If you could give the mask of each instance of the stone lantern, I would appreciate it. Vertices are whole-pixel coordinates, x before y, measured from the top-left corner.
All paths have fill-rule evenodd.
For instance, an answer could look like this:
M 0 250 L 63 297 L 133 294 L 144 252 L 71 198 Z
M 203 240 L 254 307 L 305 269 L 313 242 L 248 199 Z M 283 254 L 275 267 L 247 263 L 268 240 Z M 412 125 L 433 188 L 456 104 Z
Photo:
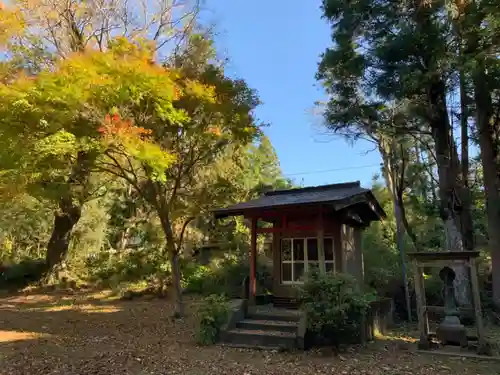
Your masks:
M 459 319 L 460 313 L 457 307 L 454 290 L 453 282 L 455 278 L 455 273 L 451 267 L 443 267 L 439 273 L 439 275 L 444 284 L 443 288 L 444 308 L 445 316 L 436 331 L 437 338 L 444 345 L 459 345 L 466 348 L 468 344 L 467 339 L 466 329 Z

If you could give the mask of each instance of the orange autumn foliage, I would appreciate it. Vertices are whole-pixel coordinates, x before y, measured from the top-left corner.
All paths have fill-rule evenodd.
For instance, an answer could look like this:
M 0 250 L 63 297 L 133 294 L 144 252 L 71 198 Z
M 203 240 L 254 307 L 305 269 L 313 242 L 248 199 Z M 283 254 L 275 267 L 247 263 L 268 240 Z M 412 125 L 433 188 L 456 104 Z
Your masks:
M 218 127 L 211 127 L 207 129 L 207 133 L 210 133 L 214 135 L 219 137 L 222 134 L 220 128 Z
M 149 135 L 152 131 L 149 129 L 147 129 L 133 125 L 132 121 L 127 119 L 127 120 L 122 119 L 119 114 L 116 113 L 112 115 L 108 114 L 105 117 L 103 126 L 98 128 L 98 132 L 102 134 L 105 137 L 113 136 L 128 137 L 136 136 L 139 137 Z

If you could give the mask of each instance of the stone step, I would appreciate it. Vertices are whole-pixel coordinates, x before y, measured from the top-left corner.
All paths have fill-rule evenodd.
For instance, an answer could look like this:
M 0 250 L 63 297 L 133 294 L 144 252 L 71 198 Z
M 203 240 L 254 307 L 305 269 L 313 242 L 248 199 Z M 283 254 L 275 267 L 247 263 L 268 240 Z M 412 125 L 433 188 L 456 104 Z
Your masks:
M 225 332 L 223 339 L 222 337 L 223 344 L 232 345 L 230 344 L 244 345 L 250 348 L 262 348 L 266 347 L 272 349 L 280 348 L 281 349 L 294 349 L 297 345 L 296 336 L 294 333 L 278 331 L 259 330 L 235 328 L 229 331 Z
M 283 308 L 296 310 L 300 308 L 300 303 L 298 300 L 294 299 L 279 297 L 275 297 L 273 300 L 273 305 L 278 308 Z
M 246 319 L 236 323 L 236 327 L 239 328 L 249 330 L 276 331 L 293 333 L 297 332 L 298 325 L 297 321 L 271 320 L 262 320 Z
M 288 349 L 286 348 L 280 347 L 276 347 L 265 345 L 267 346 L 251 345 L 247 344 L 231 343 L 220 343 L 217 345 L 224 347 L 236 348 L 241 349 L 257 350 L 270 351 L 282 352 L 283 351 Z
M 294 322 L 298 322 L 300 319 L 300 315 L 291 313 L 276 313 L 271 311 L 267 312 L 263 311 L 257 311 L 253 312 L 249 311 L 247 314 L 247 319 L 263 321 L 275 321 Z

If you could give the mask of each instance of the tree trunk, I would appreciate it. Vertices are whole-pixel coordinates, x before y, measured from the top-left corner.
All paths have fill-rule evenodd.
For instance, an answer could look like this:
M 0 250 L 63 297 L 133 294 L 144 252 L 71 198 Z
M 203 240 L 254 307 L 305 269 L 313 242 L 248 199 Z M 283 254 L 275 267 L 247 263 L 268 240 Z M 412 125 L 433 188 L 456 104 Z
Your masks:
M 498 179 L 497 174 L 500 169 L 498 164 L 495 161 L 496 157 L 494 147 L 491 131 L 488 125 L 481 125 L 482 121 L 478 119 L 481 161 L 482 161 L 486 202 L 486 206 L 488 222 L 488 242 L 492 264 L 492 272 L 493 298 L 496 305 L 500 307 L 500 198 L 499 189 L 500 185 Z
M 137 210 L 135 206 L 134 209 L 132 213 L 127 215 L 124 220 L 125 224 L 127 225 L 128 224 L 127 228 L 121 232 L 119 241 L 116 245 L 116 249 L 120 251 L 122 251 L 126 249 L 130 241 L 130 234 L 131 230 L 130 223 L 128 223 L 131 217 L 137 217 Z M 132 185 L 128 184 L 127 190 L 125 194 L 125 198 L 127 201 L 132 199 Z
M 412 242 L 415 251 L 419 251 L 419 246 L 416 234 L 415 233 L 409 223 L 407 218 L 406 211 L 403 198 L 403 192 L 401 188 L 396 189 L 396 196 L 395 200 L 397 203 L 398 208 L 400 220 L 407 234 L 410 238 Z
M 426 201 L 429 205 L 430 203 L 432 207 L 438 207 L 439 204 L 437 194 L 438 188 L 436 182 L 435 169 L 437 162 L 435 157 L 430 150 L 431 147 L 436 147 L 434 145 L 430 145 L 425 143 L 421 139 L 420 143 L 423 148 L 422 153 L 425 154 L 425 160 L 421 161 L 426 173 L 425 181 L 428 181 L 429 187 L 430 195 Z
M 431 196 L 432 207 L 437 207 L 438 205 L 437 190 L 438 190 L 436 185 L 434 171 L 434 166 L 430 166 L 429 179 L 430 184 Z
M 469 230 L 467 229 L 468 221 L 464 219 L 470 214 L 470 207 L 466 206 L 460 197 L 463 197 L 460 175 L 460 168 L 455 143 L 452 138 L 449 120 L 446 105 L 446 94 L 444 81 L 437 79 L 429 87 L 428 96 L 430 107 L 430 124 L 435 145 L 439 182 L 440 213 L 444 224 L 445 232 L 445 247 L 447 251 L 464 251 L 464 239 L 468 239 Z M 469 278 L 466 267 L 454 267 L 456 277 L 454 282 L 456 299 L 460 306 L 470 306 Z
M 424 65 L 429 68 L 426 72 L 428 78 L 426 87 L 427 107 L 427 116 L 435 146 L 438 173 L 440 206 L 440 213 L 445 227 L 446 251 L 462 251 L 466 248 L 473 247 L 472 225 L 470 206 L 464 199 L 466 189 L 461 181 L 460 164 L 455 143 L 451 134 L 451 127 L 447 110 L 446 95 L 446 84 L 438 67 L 432 51 L 422 50 Z M 455 267 L 456 276 L 454 284 L 457 301 L 460 305 L 470 305 L 470 293 L 468 273 L 466 267 Z M 435 21 L 424 8 L 420 8 L 415 11 L 414 15 L 419 31 L 429 39 L 424 41 L 430 44 L 437 42 L 433 33 L 428 34 L 428 30 L 432 30 Z
M 500 190 L 500 185 L 498 175 L 500 168 L 498 157 L 498 151 L 495 145 L 494 134 L 494 127 L 490 124 L 493 111 L 491 95 L 487 83 L 487 79 L 483 65 L 477 63 L 475 71 L 473 75 L 475 98 L 477 113 L 476 122 L 478 130 L 481 161 L 482 162 L 488 224 L 488 242 L 492 263 L 493 298 L 496 305 L 500 306 Z
M 179 252 L 175 240 L 169 215 L 164 209 L 158 212 L 165 236 L 166 242 L 166 248 L 171 267 L 173 288 L 175 295 L 175 310 L 173 316 L 177 318 L 184 316 L 184 307 L 182 295 L 181 278 L 181 274 L 179 260 Z
M 463 230 L 462 229 L 464 243 L 466 250 L 471 251 L 475 249 L 475 244 L 473 222 L 471 210 L 472 200 L 469 183 L 469 145 L 468 122 L 468 118 L 467 99 L 465 83 L 465 76 L 462 68 L 460 74 L 461 127 L 461 179 L 462 183 L 461 190 L 461 195 L 462 205 L 468 208 L 461 212 L 462 216 Z
M 401 208 L 398 202 L 394 206 L 394 210 L 396 222 L 396 240 L 400 255 L 403 282 L 404 284 L 405 297 L 408 321 L 412 322 L 411 302 L 409 290 L 406 263 L 404 245 L 404 233 L 402 215 Z
M 465 75 L 463 69 L 460 69 L 460 116 L 461 138 L 461 156 L 462 178 L 464 186 L 467 190 L 469 187 L 469 143 L 468 124 L 468 120 L 467 97 L 465 85 Z
M 173 253 L 169 250 L 169 256 L 171 265 L 173 286 L 174 287 L 175 295 L 176 302 L 175 307 L 174 317 L 177 318 L 184 316 L 184 306 L 182 297 L 181 274 L 179 260 L 179 254 L 176 252 Z
M 463 228 L 459 211 L 466 209 L 458 199 L 457 188 L 457 177 L 456 173 L 457 169 L 456 161 L 453 161 L 453 153 L 450 146 L 452 145 L 448 132 L 436 129 L 435 133 L 436 141 L 436 147 L 439 181 L 440 210 L 445 232 L 445 251 L 464 251 L 464 243 L 461 229 Z M 469 280 L 466 267 L 453 267 L 456 275 L 454 283 L 456 299 L 459 304 L 463 306 L 470 306 Z
M 403 218 L 404 210 L 402 206 L 403 202 L 398 199 L 399 195 L 398 194 L 399 186 L 396 185 L 403 183 L 400 181 L 396 181 L 393 162 L 395 158 L 391 156 L 391 151 L 386 143 L 383 139 L 379 139 L 379 150 L 382 157 L 384 168 L 384 175 L 388 189 L 389 189 L 393 203 L 396 223 L 396 243 L 398 251 L 400 255 L 402 278 L 404 289 L 407 314 L 407 318 L 410 323 L 412 321 L 410 296 L 408 282 L 404 244 L 404 222 Z M 392 145 L 393 147 L 395 142 L 394 141 Z
M 71 233 L 81 216 L 81 208 L 70 204 L 68 205 L 61 201 L 60 208 L 54 215 L 54 224 L 51 236 L 47 246 L 46 260 L 46 264 L 49 270 L 51 270 L 62 262 L 67 254 L 69 247 Z
M 68 180 L 65 194 L 61 197 L 58 204 L 60 208 L 55 213 L 53 230 L 47 246 L 46 263 L 50 271 L 59 265 L 67 254 L 73 228 L 78 222 L 81 216 L 82 208 L 82 203 L 86 198 L 86 188 L 90 175 L 90 165 L 92 161 L 87 153 L 83 152 L 79 152 L 76 160 Z
M 484 53 L 478 30 L 486 15 L 481 12 L 474 0 L 468 4 L 467 12 L 470 16 L 466 19 L 465 11 L 459 20 L 460 29 L 466 41 L 465 54 L 471 56 L 474 61 L 471 71 L 471 75 L 474 89 L 474 99 L 476 110 L 476 125 L 478 133 L 481 160 L 483 169 L 484 188 L 485 188 L 488 234 L 488 242 L 492 263 L 493 300 L 496 305 L 500 307 L 500 183 L 499 179 L 500 163 L 498 157 L 498 151 L 495 141 L 496 126 L 491 123 L 493 114 L 492 96 Z
M 452 266 L 455 273 L 454 287 L 456 300 L 462 306 L 471 306 L 470 291 L 470 284 L 467 267 L 463 266 Z M 464 251 L 464 248 L 460 232 L 453 217 L 449 216 L 444 220 L 445 240 L 445 247 L 446 251 Z
M 428 187 L 429 185 L 426 173 L 422 173 L 420 178 L 421 180 L 421 191 L 422 195 L 421 195 L 423 202 L 428 203 L 429 201 Z M 416 162 L 418 166 L 422 166 L 422 161 L 420 145 L 420 142 L 417 138 L 415 145 L 415 150 Z

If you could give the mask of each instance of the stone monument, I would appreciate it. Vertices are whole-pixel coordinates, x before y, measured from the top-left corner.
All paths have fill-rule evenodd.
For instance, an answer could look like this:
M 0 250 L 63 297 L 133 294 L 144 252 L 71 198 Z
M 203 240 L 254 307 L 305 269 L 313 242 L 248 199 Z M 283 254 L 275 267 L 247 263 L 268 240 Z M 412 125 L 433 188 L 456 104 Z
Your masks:
M 453 282 L 455 278 L 455 272 L 449 267 L 443 267 L 439 273 L 439 275 L 444 284 L 443 288 L 444 308 L 445 317 L 437 329 L 436 332 L 437 337 L 443 345 L 459 345 L 466 348 L 468 344 L 466 330 L 465 326 L 461 322 L 459 316 L 460 316 L 455 297 Z

